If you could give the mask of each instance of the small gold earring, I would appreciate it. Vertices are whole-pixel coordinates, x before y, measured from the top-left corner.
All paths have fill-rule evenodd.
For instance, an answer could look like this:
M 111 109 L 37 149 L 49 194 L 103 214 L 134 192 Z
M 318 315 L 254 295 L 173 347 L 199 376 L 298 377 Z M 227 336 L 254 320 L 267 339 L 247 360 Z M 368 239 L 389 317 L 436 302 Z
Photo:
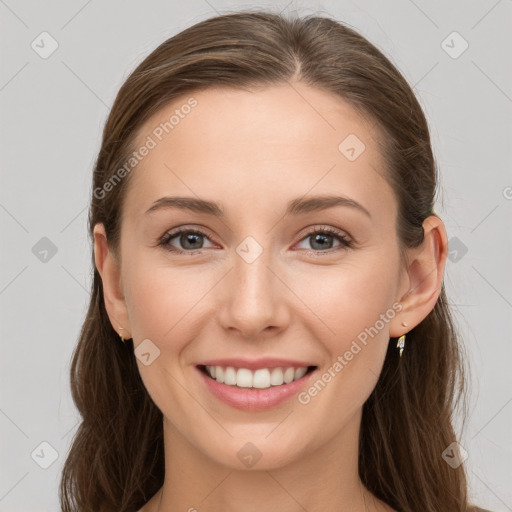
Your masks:
M 125 343 L 125 341 L 124 337 L 120 334 L 119 333 L 120 338 L 123 343 Z M 124 330 L 124 328 L 120 326 L 119 327 L 120 330 Z

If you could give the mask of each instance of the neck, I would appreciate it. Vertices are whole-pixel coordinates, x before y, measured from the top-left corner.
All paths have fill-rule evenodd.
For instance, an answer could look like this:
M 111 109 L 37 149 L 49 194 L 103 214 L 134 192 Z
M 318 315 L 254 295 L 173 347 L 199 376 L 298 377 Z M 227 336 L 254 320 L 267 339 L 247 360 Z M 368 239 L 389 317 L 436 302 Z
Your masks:
M 311 512 L 367 512 L 390 510 L 372 496 L 364 487 L 358 475 L 358 445 L 360 414 L 325 444 L 317 447 L 305 447 L 301 455 L 289 463 L 261 469 L 262 464 L 257 464 L 251 469 L 230 468 L 220 464 L 188 442 L 174 426 L 164 419 L 165 479 L 163 486 L 143 510 L 147 512 L 168 512 L 179 510 L 192 512 L 235 511 L 255 512 L 278 509 L 282 512 L 296 512 L 299 508 Z

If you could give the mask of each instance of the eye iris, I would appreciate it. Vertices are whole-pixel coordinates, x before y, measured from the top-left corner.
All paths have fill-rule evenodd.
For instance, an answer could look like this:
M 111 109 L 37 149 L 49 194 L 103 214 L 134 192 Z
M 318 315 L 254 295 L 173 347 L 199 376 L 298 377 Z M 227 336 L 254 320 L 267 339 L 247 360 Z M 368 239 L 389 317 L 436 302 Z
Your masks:
M 191 249 L 196 249 L 200 248 L 202 235 L 194 233 L 185 233 L 180 236 L 180 242 L 184 248 Z M 191 241 L 192 247 L 186 245 Z M 195 246 L 194 244 L 195 241 Z
M 326 237 L 327 239 L 331 238 L 332 240 L 332 235 L 318 233 L 313 235 L 313 241 L 312 246 L 313 248 L 326 249 L 332 248 L 332 243 L 330 244 L 325 242 Z M 315 247 L 313 246 L 317 243 L 321 244 L 320 245 L 319 247 Z M 327 245 L 331 245 L 328 248 Z

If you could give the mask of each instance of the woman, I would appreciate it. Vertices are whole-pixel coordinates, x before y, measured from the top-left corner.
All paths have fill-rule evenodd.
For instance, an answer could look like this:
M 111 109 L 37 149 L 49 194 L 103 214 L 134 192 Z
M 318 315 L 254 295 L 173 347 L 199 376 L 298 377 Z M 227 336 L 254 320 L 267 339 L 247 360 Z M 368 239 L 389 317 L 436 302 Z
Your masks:
M 448 239 L 442 220 L 433 212 L 437 179 L 426 119 L 410 87 L 389 60 L 362 36 L 332 19 L 317 17 L 290 19 L 263 11 L 219 16 L 197 24 L 164 42 L 139 65 L 122 86 L 107 120 L 95 169 L 89 221 L 93 243 L 94 280 L 91 301 L 70 370 L 73 398 L 83 418 L 63 470 L 61 493 L 63 511 L 330 511 L 477 511 L 468 502 L 463 451 L 452 428 L 452 415 L 463 390 L 462 362 L 443 284 Z

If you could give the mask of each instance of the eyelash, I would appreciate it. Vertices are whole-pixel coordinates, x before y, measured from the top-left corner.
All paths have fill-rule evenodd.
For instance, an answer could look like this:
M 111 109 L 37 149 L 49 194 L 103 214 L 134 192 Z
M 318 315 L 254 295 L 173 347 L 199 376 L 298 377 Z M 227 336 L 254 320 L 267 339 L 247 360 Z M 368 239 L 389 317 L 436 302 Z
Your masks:
M 328 227 L 324 227 L 320 228 L 316 228 L 305 235 L 299 242 L 304 240 L 317 234 L 325 234 L 330 235 L 339 240 L 341 245 L 336 248 L 332 248 L 327 250 L 305 250 L 308 255 L 319 256 L 326 254 L 331 254 L 339 250 L 344 250 L 353 248 L 354 244 L 353 241 L 341 232 L 335 229 Z M 168 232 L 159 240 L 158 245 L 171 252 L 178 254 L 201 255 L 202 251 L 201 249 L 191 250 L 186 250 L 178 249 L 168 244 L 171 240 L 184 233 L 188 233 L 203 236 L 209 239 L 208 235 L 203 231 L 195 229 L 180 229 L 180 230 Z

